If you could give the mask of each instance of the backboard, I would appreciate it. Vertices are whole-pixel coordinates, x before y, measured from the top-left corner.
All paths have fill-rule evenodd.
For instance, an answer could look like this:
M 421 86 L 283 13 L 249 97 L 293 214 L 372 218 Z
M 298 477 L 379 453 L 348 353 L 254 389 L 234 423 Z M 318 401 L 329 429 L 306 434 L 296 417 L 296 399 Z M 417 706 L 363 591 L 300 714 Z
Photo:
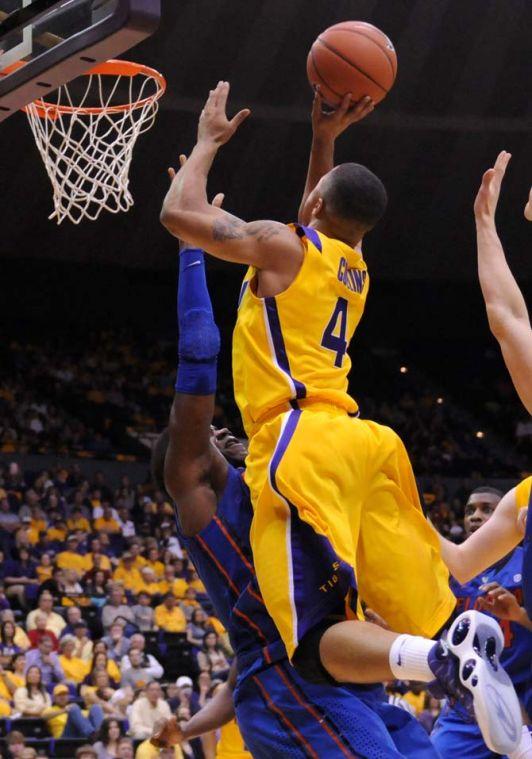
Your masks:
M 73 79 L 99 63 L 115 57 L 137 44 L 156 30 L 160 17 L 160 0 L 0 0 L 0 122 L 37 98 L 43 97 L 59 86 Z

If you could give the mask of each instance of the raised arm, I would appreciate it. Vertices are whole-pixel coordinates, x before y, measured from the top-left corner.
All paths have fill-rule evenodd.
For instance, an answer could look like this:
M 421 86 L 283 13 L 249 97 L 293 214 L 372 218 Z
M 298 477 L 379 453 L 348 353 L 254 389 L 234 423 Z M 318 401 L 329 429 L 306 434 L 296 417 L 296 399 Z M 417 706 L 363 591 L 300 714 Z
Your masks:
M 450 572 L 461 584 L 469 581 L 504 557 L 518 545 L 524 536 L 519 527 L 515 487 L 501 499 L 490 519 L 461 544 L 457 545 L 440 536 L 440 541 L 442 557 Z
M 525 301 L 517 283 L 507 263 L 504 250 L 496 230 L 495 217 L 502 181 L 511 155 L 503 150 L 499 155 L 494 166 L 485 173 L 474 204 L 477 238 L 478 260 L 478 270 L 480 283 L 485 302 L 490 328 L 500 345 L 505 362 L 519 396 L 530 414 L 532 411 L 532 331 Z
M 188 535 L 196 534 L 210 522 L 216 511 L 217 499 L 225 484 L 228 464 L 211 443 L 211 424 L 214 411 L 217 360 L 220 344 L 219 332 L 215 323 L 206 280 L 203 251 L 181 245 L 177 302 L 179 337 L 178 349 L 179 361 L 175 395 L 169 419 L 167 446 L 164 456 L 164 484 L 176 505 L 182 531 Z M 216 196 L 214 208 L 221 204 L 222 196 Z M 156 455 L 155 467 L 161 467 Z
M 174 236 L 186 240 L 216 257 L 227 261 L 252 265 L 261 270 L 297 273 L 303 254 L 301 245 L 296 235 L 285 225 L 274 221 L 256 221 L 248 223 L 218 208 L 209 205 L 206 192 L 207 179 L 214 159 L 221 146 L 227 142 L 250 113 L 248 109 L 241 110 L 230 121 L 225 114 L 230 85 L 226 82 L 220 82 L 211 92 L 199 119 L 197 141 L 189 159 L 176 175 L 164 201 L 160 218 L 162 223 Z
M 374 108 L 374 104 L 370 97 L 365 97 L 351 107 L 351 93 L 346 94 L 340 106 L 335 110 L 324 111 L 322 96 L 318 85 L 315 91 L 312 112 L 312 129 L 313 133 L 309 163 L 305 187 L 299 210 L 299 222 L 306 226 L 310 220 L 311 208 L 307 206 L 307 199 L 323 176 L 334 168 L 334 149 L 336 139 L 351 125 L 365 118 Z

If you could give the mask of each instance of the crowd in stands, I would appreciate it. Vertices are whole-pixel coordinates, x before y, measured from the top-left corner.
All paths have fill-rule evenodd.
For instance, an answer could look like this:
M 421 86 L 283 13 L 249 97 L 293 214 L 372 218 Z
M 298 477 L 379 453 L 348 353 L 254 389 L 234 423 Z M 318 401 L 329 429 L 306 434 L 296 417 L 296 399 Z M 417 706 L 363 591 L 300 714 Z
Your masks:
M 161 754 L 147 742 L 157 722 L 178 711 L 183 719 L 205 705 L 213 689 L 228 676 L 232 652 L 225 629 L 217 619 L 202 584 L 183 551 L 176 534 L 173 509 L 163 493 L 148 485 L 133 488 L 125 476 L 117 488 L 111 488 L 101 472 L 88 481 L 77 467 L 35 473 L 23 472 L 16 463 L 0 465 L 0 747 L 6 757 L 58 756 L 91 759 L 149 759 L 153 756 L 211 758 L 201 739 Z
M 13 341 L 0 348 L 0 452 L 67 454 L 80 457 L 148 459 L 150 437 L 159 432 L 166 423 L 173 392 L 176 368 L 175 339 L 167 341 L 110 330 L 78 340 L 49 341 L 37 344 Z M 527 463 L 532 447 L 532 423 L 519 412 L 520 406 L 504 375 L 495 382 L 483 381 L 492 364 L 481 362 L 482 353 L 466 382 L 453 384 L 452 366 L 444 388 L 427 374 L 423 355 L 418 357 L 416 366 L 394 354 L 362 348 L 354 357 L 353 394 L 360 402 L 362 416 L 392 426 L 404 439 L 418 474 L 438 474 L 468 477 L 477 470 L 488 476 L 516 476 Z M 232 395 L 230 371 L 225 354 L 220 361 L 218 402 L 215 423 L 219 426 L 230 426 L 237 435 L 243 433 Z M 457 375 L 468 371 L 465 360 L 456 358 Z

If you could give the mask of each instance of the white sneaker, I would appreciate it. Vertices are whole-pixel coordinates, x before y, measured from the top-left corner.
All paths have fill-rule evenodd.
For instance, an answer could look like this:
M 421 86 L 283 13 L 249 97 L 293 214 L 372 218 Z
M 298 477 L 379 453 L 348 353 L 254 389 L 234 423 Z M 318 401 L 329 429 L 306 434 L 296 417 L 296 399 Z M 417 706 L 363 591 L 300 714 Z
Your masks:
M 494 752 L 501 754 L 508 754 L 515 750 L 519 744 L 522 728 L 521 708 L 513 684 L 501 664 L 499 658 L 504 645 L 504 639 L 502 631 L 496 620 L 477 611 L 472 610 L 462 613 L 452 624 L 447 637 L 447 644 L 450 650 L 459 660 L 459 675 L 461 683 L 472 695 L 475 716 L 487 747 Z

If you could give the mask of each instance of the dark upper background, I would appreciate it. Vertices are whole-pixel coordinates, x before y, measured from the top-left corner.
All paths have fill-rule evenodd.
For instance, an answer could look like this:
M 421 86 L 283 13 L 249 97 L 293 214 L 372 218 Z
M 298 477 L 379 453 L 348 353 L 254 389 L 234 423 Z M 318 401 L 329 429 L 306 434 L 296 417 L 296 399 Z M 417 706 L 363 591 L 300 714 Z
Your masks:
M 391 309 L 404 317 L 393 327 L 399 335 L 418 328 L 420 336 L 447 329 L 464 337 L 486 332 L 476 278 L 472 203 L 481 175 L 503 147 L 514 153 L 503 191 L 499 223 L 514 269 L 525 288 L 532 277 L 531 228 L 521 214 L 532 176 L 532 123 L 531 70 L 532 4 L 527 0 L 240 0 L 163 0 L 163 17 L 158 33 L 126 56 L 161 69 L 170 85 L 154 129 L 139 139 L 130 176 L 136 206 L 127 215 L 104 215 L 95 223 L 57 226 L 46 219 L 52 207 L 50 186 L 22 113 L 1 124 L 0 195 L 3 201 L 0 263 L 11 285 L 3 290 L 0 316 L 12 320 L 49 318 L 62 321 L 146 318 L 158 323 L 158 308 L 172 303 L 176 245 L 158 223 L 158 213 L 167 184 L 165 168 L 192 147 L 197 115 L 208 90 L 220 77 L 232 82 L 231 106 L 250 106 L 254 114 L 215 162 L 210 189 L 226 191 L 226 207 L 247 219 L 270 217 L 285 221 L 294 219 L 304 179 L 310 137 L 309 114 L 311 95 L 305 72 L 306 54 L 314 38 L 324 28 L 343 19 L 368 20 L 383 29 L 395 42 L 399 64 L 398 80 L 390 95 L 364 124 L 356 126 L 338 142 L 337 159 L 364 162 L 384 179 L 391 199 L 388 215 L 367 241 L 366 252 L 375 287 L 369 317 L 375 331 Z M 222 264 L 212 273 L 215 296 L 232 298 L 240 273 Z

